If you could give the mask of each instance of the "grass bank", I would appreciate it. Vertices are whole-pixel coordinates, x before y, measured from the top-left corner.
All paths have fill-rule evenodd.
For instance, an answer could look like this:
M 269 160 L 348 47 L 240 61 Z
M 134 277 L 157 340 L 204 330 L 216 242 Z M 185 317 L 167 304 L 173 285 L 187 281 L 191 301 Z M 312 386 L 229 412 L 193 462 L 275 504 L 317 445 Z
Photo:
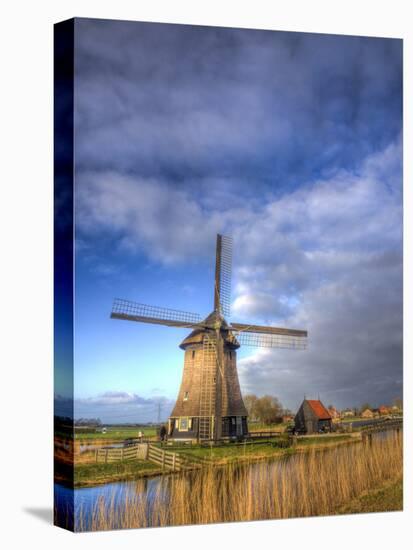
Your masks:
M 135 479 L 156 475 L 163 473 L 159 466 L 148 461 L 138 460 L 124 462 L 81 464 L 75 465 L 74 472 L 74 483 L 75 487 L 93 486 L 106 483 Z
M 390 481 L 379 487 L 363 493 L 343 506 L 340 507 L 337 511 L 338 514 L 369 513 L 378 512 L 400 511 L 403 510 L 403 482 L 401 477 L 400 479 Z
M 321 448 L 339 445 L 345 442 L 355 441 L 354 436 L 347 434 L 337 435 L 331 436 L 327 433 L 326 435 L 313 437 L 299 437 L 294 445 L 290 445 L 287 437 L 282 437 L 259 442 L 240 444 L 235 443 L 210 447 L 198 446 L 186 449 L 177 449 L 177 451 L 189 458 L 193 457 L 196 459 L 205 459 L 214 463 L 224 464 L 262 459 L 276 457 L 294 453 L 298 451 L 304 451 L 310 448 Z

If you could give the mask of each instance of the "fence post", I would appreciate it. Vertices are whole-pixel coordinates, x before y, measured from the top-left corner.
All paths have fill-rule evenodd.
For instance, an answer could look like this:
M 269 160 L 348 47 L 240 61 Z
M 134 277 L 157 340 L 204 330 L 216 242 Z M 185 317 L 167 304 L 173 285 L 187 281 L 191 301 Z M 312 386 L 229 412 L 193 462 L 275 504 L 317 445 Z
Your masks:
M 172 470 L 175 471 L 176 455 L 176 453 L 173 453 L 173 457 Z
M 162 471 L 164 471 L 165 463 L 165 451 L 162 451 Z

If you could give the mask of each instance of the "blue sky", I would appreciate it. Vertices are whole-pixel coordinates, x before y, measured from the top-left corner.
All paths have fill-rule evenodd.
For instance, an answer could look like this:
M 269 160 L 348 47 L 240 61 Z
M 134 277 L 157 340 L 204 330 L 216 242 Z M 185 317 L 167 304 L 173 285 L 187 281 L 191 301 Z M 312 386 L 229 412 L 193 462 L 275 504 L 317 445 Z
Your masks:
M 234 237 L 233 320 L 309 329 L 310 345 L 306 352 L 246 348 L 238 354 L 241 391 L 277 395 L 284 405 L 296 409 L 305 394 L 340 407 L 390 401 L 402 394 L 402 44 L 401 40 L 78 19 L 75 32 L 76 275 L 75 344 L 75 416 L 99 416 L 105 421 L 144 421 L 157 419 L 157 403 L 162 403 L 162 417 L 166 418 L 179 388 L 183 357 L 178 345 L 187 333 L 182 330 L 110 320 L 111 300 L 116 297 L 208 315 L 211 310 L 215 239 L 217 231 Z

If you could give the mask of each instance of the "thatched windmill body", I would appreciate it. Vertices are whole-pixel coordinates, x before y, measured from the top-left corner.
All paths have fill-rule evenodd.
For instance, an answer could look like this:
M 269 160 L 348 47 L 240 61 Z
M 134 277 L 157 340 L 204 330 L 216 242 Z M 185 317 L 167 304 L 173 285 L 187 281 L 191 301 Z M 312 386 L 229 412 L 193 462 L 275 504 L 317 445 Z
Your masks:
M 214 299 L 214 311 L 204 319 L 196 314 L 175 310 L 145 305 L 118 299 L 114 301 L 111 318 L 183 328 L 193 328 L 192 332 L 184 339 L 180 346 L 185 352 L 183 375 L 177 400 L 169 419 L 169 437 L 173 439 L 188 440 L 211 440 L 215 441 L 226 438 L 241 438 L 248 433 L 247 418 L 248 414 L 242 399 L 238 377 L 236 362 L 237 349 L 242 345 L 302 349 L 306 347 L 307 331 L 275 327 L 251 325 L 227 322 L 224 316 L 228 317 L 230 312 L 232 250 L 232 239 L 222 235 L 217 235 Z

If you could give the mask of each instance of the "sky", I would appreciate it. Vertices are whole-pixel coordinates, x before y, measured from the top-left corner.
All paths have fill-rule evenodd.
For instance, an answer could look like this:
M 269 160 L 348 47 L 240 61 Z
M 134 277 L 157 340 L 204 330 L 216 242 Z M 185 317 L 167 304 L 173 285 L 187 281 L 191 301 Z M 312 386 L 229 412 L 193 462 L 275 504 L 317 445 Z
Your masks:
M 188 331 L 109 319 L 113 297 L 207 315 L 212 310 L 215 242 L 217 232 L 233 236 L 234 250 L 231 320 L 303 329 L 310 333 L 307 351 L 245 348 L 238 353 L 238 368 L 242 393 L 275 394 L 286 407 L 296 410 L 305 396 L 342 408 L 368 402 L 376 406 L 402 396 L 402 40 L 84 19 L 75 20 L 75 340 L 74 359 L 75 417 L 99 417 L 105 422 L 144 422 L 168 417 L 179 389 L 184 355 L 178 346 Z

